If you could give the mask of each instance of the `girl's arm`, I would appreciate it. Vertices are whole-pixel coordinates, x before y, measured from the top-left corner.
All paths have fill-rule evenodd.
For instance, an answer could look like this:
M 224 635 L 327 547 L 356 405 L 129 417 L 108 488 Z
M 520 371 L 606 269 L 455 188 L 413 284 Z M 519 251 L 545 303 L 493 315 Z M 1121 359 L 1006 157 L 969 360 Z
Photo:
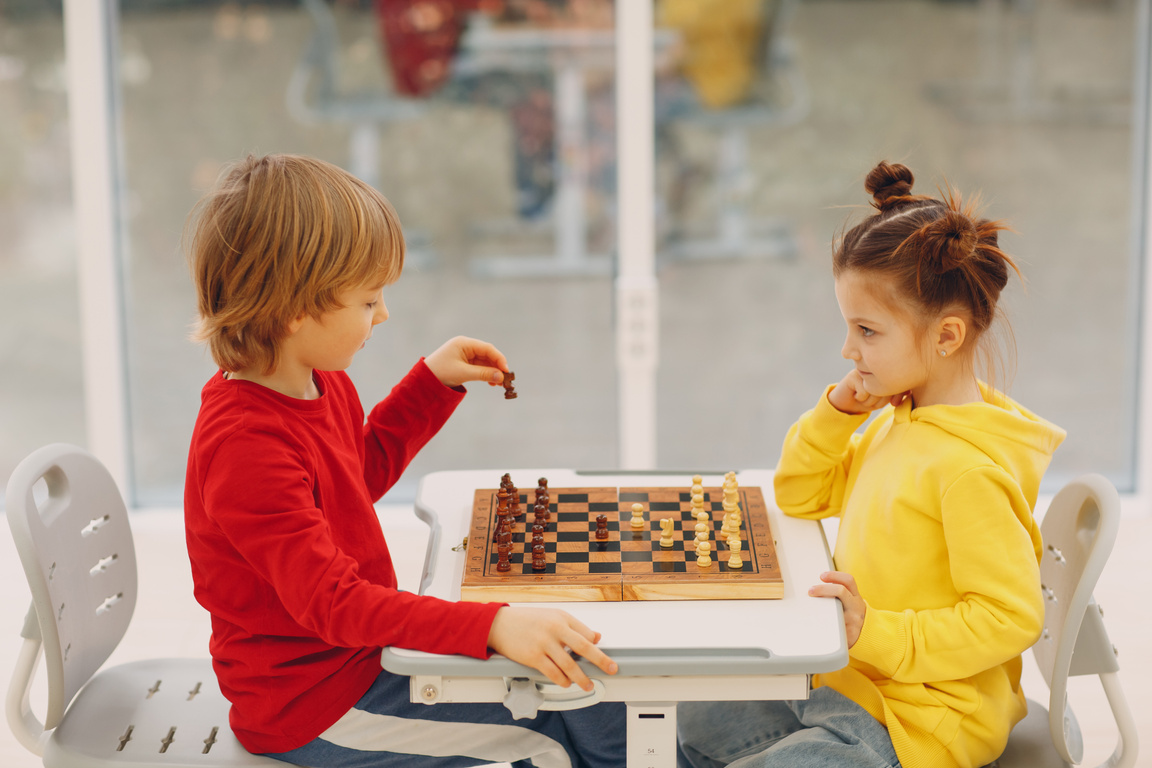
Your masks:
M 927 610 L 881 610 L 869 604 L 852 655 L 896 681 L 920 683 L 962 679 L 979 673 L 1016 657 L 1035 642 L 1043 627 L 1044 609 L 1039 576 L 1040 538 L 1029 506 L 1013 477 L 999 467 L 983 467 L 967 471 L 945 491 L 942 506 L 942 522 L 948 550 L 949 585 L 924 584 L 924 590 L 946 589 L 960 596 L 956 603 Z
M 836 388 L 830 386 L 825 390 L 815 408 L 805 413 L 787 433 L 774 477 L 775 496 L 778 507 L 788 515 L 816 519 L 840 514 L 844 492 L 858 437 L 853 434 L 867 418 L 867 413 L 849 414 L 842 412 L 832 405 L 828 397 Z

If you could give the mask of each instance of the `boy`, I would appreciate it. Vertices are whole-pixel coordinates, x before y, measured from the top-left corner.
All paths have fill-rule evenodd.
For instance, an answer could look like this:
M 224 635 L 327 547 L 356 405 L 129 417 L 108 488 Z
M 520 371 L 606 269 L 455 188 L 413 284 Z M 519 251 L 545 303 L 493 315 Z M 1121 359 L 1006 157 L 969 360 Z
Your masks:
M 222 692 L 231 702 L 231 727 L 247 750 L 309 766 L 464 766 L 486 761 L 529 761 L 536 766 L 617 766 L 624 763 L 623 705 L 605 705 L 515 722 L 501 704 L 422 705 L 408 702 L 408 679 L 380 670 L 379 653 L 384 645 L 484 658 L 493 651 L 536 668 L 558 685 L 592 686 L 568 650 L 612 674 L 617 667 L 595 644 L 600 636 L 563 611 L 516 609 L 499 604 L 453 603 L 397 591 L 394 570 L 373 506 L 460 403 L 468 380 L 500 384 L 508 369 L 504 356 L 488 343 L 457 336 L 419 362 L 365 420 L 356 390 L 344 371 L 377 325 L 388 318 L 381 290 L 400 276 L 405 247 L 395 212 L 379 193 L 335 166 L 303 156 L 248 157 L 230 168 L 195 208 L 186 231 L 200 319 L 197 333 L 221 369 L 205 386 L 189 453 L 185 495 L 186 534 L 197 599 L 212 615 L 211 653 Z

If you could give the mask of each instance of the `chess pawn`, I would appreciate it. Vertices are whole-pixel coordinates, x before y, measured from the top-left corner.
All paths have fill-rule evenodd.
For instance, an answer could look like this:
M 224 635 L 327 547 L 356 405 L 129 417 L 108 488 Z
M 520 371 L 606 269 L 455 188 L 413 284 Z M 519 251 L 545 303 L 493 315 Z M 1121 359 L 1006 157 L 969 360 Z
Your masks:
M 693 516 L 698 518 L 701 512 L 705 512 L 704 497 L 702 490 L 698 491 L 694 486 L 691 502 L 691 508 Z
M 731 537 L 728 542 L 731 552 L 727 565 L 729 570 L 741 570 L 743 565 L 741 554 L 742 541 L 739 538 Z
M 598 540 L 605 540 L 609 539 L 609 532 L 607 526 L 607 516 L 603 514 L 598 514 L 596 520 L 595 538 Z
M 547 570 L 547 563 L 545 551 L 545 546 L 542 544 L 534 544 L 532 548 L 532 570 L 536 572 L 541 572 Z
M 703 479 L 701 475 L 697 474 L 692 477 L 692 481 L 693 485 L 702 485 Z
M 697 560 L 697 565 L 703 568 L 709 567 L 712 562 L 709 554 L 711 550 L 711 546 L 708 541 L 704 541 L 697 544 L 696 551 L 698 555 Z
M 695 527 L 695 538 L 698 543 L 708 540 L 708 534 L 707 525 L 702 522 L 698 522 Z
M 661 547 L 666 548 L 672 548 L 675 544 L 673 536 L 674 522 L 671 518 L 661 518 L 660 523 L 662 534 L 659 542 Z
M 632 510 L 631 527 L 634 529 L 641 529 L 645 527 L 645 520 L 643 514 L 643 505 L 637 502 L 632 505 Z
M 520 494 L 518 489 L 514 486 L 510 485 L 508 489 L 510 500 L 509 516 L 513 518 L 517 518 L 521 516 L 522 512 L 520 505 Z

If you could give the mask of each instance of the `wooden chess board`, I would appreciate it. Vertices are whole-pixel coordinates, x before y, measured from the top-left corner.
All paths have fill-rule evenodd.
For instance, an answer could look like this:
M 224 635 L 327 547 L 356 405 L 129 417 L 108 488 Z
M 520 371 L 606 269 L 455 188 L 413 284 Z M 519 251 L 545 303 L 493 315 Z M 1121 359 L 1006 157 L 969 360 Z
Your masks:
M 710 536 L 712 563 L 707 567 L 698 566 L 689 487 L 610 488 L 550 488 L 551 520 L 545 533 L 546 571 L 533 571 L 531 560 L 531 531 L 533 491 L 520 491 L 521 509 L 526 511 L 513 525 L 511 570 L 500 574 L 496 568 L 498 557 L 494 536 L 496 524 L 497 489 L 482 489 L 475 492 L 460 599 L 475 601 L 527 602 L 738 599 L 783 598 L 783 581 L 761 488 L 740 487 L 742 566 L 739 570 L 728 569 L 729 550 L 719 534 L 724 518 L 721 487 L 704 487 L 705 509 L 711 513 L 713 524 Z M 662 548 L 660 518 L 674 519 L 674 547 Z M 608 540 L 595 539 L 596 518 L 600 513 L 608 516 Z M 644 528 L 631 527 L 632 505 L 637 501 L 644 506 Z

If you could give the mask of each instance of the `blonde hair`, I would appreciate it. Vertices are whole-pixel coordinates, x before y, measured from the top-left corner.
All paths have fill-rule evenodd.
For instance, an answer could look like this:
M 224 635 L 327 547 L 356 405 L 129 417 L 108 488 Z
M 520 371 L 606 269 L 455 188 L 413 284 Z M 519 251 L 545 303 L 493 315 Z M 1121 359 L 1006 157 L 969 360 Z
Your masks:
M 292 321 L 306 315 L 316 317 L 340 307 L 339 294 L 361 286 L 383 286 L 397 280 L 403 268 L 405 246 L 397 214 L 389 202 L 373 188 L 333 164 L 303 156 L 277 154 L 258 157 L 250 155 L 224 169 L 215 186 L 194 207 L 185 226 L 184 243 L 198 298 L 198 322 L 192 337 L 207 344 L 215 363 L 228 372 L 257 367 L 266 374 L 276 370 L 280 345 Z

